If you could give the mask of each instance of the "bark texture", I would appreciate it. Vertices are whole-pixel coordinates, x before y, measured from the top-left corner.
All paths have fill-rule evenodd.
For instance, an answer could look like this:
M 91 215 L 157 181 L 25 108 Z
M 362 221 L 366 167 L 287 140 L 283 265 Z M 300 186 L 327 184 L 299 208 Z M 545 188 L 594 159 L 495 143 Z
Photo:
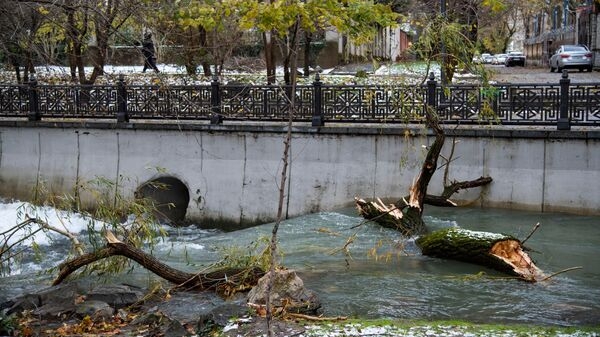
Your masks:
M 421 248 L 423 255 L 440 258 L 452 259 L 482 265 L 519 278 L 526 281 L 535 282 L 546 277 L 524 250 L 519 240 L 511 236 L 495 233 L 475 231 L 453 227 L 435 231 L 417 238 L 416 244 Z
M 52 284 L 55 285 L 59 284 L 75 271 L 96 261 L 113 256 L 123 256 L 133 260 L 160 277 L 184 289 L 205 290 L 215 290 L 221 294 L 227 296 L 236 291 L 248 290 L 257 283 L 258 279 L 264 275 L 264 272 L 258 268 L 242 269 L 238 268 L 228 268 L 205 273 L 188 273 L 171 267 L 163 263 L 151 255 L 139 249 L 110 237 L 108 237 L 108 243 L 105 247 L 97 251 L 80 256 L 64 263 L 59 268 L 59 274 Z
M 390 228 L 398 231 L 405 236 L 409 236 L 413 234 L 413 227 L 405 227 L 403 220 L 404 215 L 400 209 L 394 205 L 386 205 L 379 199 L 368 202 L 359 198 L 355 198 L 355 202 L 359 213 L 364 218 L 368 220 L 373 221 L 383 227 Z

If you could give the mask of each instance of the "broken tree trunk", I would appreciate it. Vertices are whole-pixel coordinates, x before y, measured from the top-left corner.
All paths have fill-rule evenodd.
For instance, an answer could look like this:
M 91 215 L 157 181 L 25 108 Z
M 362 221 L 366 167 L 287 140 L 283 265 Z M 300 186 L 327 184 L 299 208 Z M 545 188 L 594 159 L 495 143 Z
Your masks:
M 164 279 L 175 284 L 179 287 L 184 289 L 205 290 L 214 290 L 223 295 L 228 296 L 237 291 L 247 290 L 257 283 L 258 279 L 264 275 L 264 271 L 258 268 L 227 268 L 206 273 L 190 273 L 181 271 L 164 264 L 153 256 L 137 248 L 122 242 L 115 237 L 112 233 L 108 232 L 106 236 L 108 242 L 105 247 L 94 252 L 85 254 L 66 262 L 59 266 L 59 274 L 52 284 L 55 285 L 59 284 L 75 271 L 96 261 L 113 256 L 121 256 L 126 257 L 135 261 L 145 268 Z
M 444 130 L 440 127 L 438 117 L 433 100 L 436 96 L 433 72 L 430 77 L 428 94 L 429 98 L 426 108 L 426 125 L 435 133 L 435 138 L 432 144 L 427 147 L 428 151 L 418 176 L 410 187 L 409 196 L 391 205 L 386 205 L 380 200 L 368 202 L 359 198 L 354 198 L 359 212 L 365 219 L 376 222 L 382 226 L 397 230 L 405 236 L 422 235 L 416 242 L 423 249 L 423 255 L 460 260 L 484 265 L 521 278 L 528 281 L 535 281 L 543 277 L 542 273 L 523 250 L 520 241 L 514 238 L 500 234 L 477 232 L 453 228 L 442 230 L 427 234 L 428 230 L 422 218 L 424 206 L 428 201 L 441 206 L 457 206 L 449 200 L 450 196 L 462 189 L 487 185 L 493 180 L 489 177 L 484 177 L 471 181 L 460 182 L 454 181 L 448 185 L 448 169 L 454 153 L 454 140 L 450 156 L 446 161 L 446 168 L 444 176 L 444 192 L 440 197 L 427 196 L 427 189 L 433 175 L 438 167 L 437 163 L 445 140 Z
M 373 221 L 384 227 L 393 229 L 398 231 L 405 236 L 410 236 L 414 234 L 414 227 L 407 227 L 403 221 L 404 215 L 399 207 L 392 204 L 386 205 L 379 199 L 368 202 L 359 198 L 355 198 L 355 202 L 359 213 L 364 218 L 368 220 Z
M 438 117 L 434 110 L 434 107 L 428 105 L 426 109 L 426 124 L 435 133 L 435 138 L 432 144 L 428 147 L 428 151 L 419 174 L 410 188 L 408 200 L 405 200 L 402 209 L 395 205 L 386 206 L 382 203 L 370 202 L 365 202 L 362 199 L 356 198 L 356 204 L 360 214 L 366 219 L 378 222 L 383 226 L 400 230 L 406 236 L 422 234 L 427 232 L 426 226 L 422 218 L 424 201 L 429 183 L 437 168 L 437 164 L 445 139 L 444 130 L 440 127 Z
M 525 281 L 534 282 L 544 279 L 546 277 L 523 249 L 521 241 L 513 237 L 502 234 L 486 232 L 474 231 L 453 227 L 435 231 L 422 236 L 416 240 L 416 244 L 421 248 L 423 255 L 440 258 L 452 259 L 482 265 L 515 276 Z

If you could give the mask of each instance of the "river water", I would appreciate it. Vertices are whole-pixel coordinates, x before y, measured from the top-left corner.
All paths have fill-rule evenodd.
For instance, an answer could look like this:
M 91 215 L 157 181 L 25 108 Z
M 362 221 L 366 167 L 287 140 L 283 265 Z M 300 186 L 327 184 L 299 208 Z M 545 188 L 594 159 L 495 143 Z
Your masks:
M 524 239 L 538 221 L 542 225 L 525 244 L 533 250 L 530 254 L 540 268 L 549 274 L 579 265 L 583 268 L 557 275 L 547 281 L 534 284 L 519 281 L 480 266 L 422 256 L 412 239 L 402 239 L 396 232 L 368 223 L 358 226 L 362 220 L 353 208 L 312 214 L 284 221 L 279 229 L 279 241 L 285 267 L 296 269 L 307 287 L 317 292 L 323 303 L 325 316 L 339 315 L 372 318 L 439 319 L 458 319 L 476 322 L 537 324 L 569 326 L 600 324 L 600 222 L 598 217 L 474 208 L 446 209 L 427 207 L 426 220 L 432 230 L 456 225 L 468 229 L 505 233 Z M 224 253 L 233 246 L 245 249 L 261 238 L 270 236 L 273 224 L 264 225 L 232 232 L 201 229 L 194 226 L 169 231 L 169 238 L 155 247 L 153 253 L 169 264 L 181 269 L 196 271 L 222 258 Z M 0 302 L 26 291 L 46 286 L 52 275 L 39 274 L 40 270 L 53 266 L 65 258 L 65 244 L 59 240 L 42 243 L 46 258 L 43 263 L 31 260 L 8 276 L 0 279 Z M 129 282 L 145 286 L 155 277 L 138 267 L 124 278 Z M 352 241 L 345 254 L 342 248 L 348 240 Z

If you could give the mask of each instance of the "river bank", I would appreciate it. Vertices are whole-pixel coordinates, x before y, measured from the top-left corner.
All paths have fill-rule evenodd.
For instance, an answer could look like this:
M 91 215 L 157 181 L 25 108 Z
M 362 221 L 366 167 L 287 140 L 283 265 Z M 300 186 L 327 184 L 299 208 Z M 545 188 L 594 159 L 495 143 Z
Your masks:
M 600 328 L 596 327 L 570 328 L 563 328 L 536 326 L 478 324 L 461 321 L 435 321 L 431 322 L 423 321 L 397 320 L 361 320 L 353 319 L 348 321 L 326 322 L 315 323 L 311 322 L 297 322 L 283 323 L 279 320 L 274 324 L 276 336 L 321 337 L 366 337 L 370 336 L 419 337 L 462 337 L 466 336 L 493 337 L 532 337 L 536 336 L 553 337 L 593 337 L 600 336 Z M 225 327 L 221 336 L 226 337 L 257 337 L 265 335 L 266 321 L 254 319 L 252 323 L 235 322 Z

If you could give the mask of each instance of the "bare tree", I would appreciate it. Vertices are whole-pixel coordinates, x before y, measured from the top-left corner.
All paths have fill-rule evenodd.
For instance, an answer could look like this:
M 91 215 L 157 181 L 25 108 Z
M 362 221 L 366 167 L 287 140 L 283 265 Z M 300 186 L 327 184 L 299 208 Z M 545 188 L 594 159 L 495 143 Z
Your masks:
M 38 5 L 33 3 L 20 3 L 16 1 L 5 1 L 0 4 L 0 51 L 5 57 L 4 61 L 10 65 L 15 71 L 16 79 L 18 83 L 22 83 L 28 80 L 29 74 L 35 72 L 34 65 L 39 52 L 36 45 L 36 34 L 44 21 L 44 16 L 40 13 Z M 21 67 L 25 69 L 22 77 L 21 75 Z
M 67 57 L 70 68 L 71 80 L 84 84 L 93 84 L 99 76 L 103 75 L 103 68 L 105 64 L 110 38 L 117 33 L 120 27 L 137 11 L 141 8 L 142 1 L 138 0 L 127 1 L 121 0 L 108 0 L 100 2 L 89 0 L 17 0 L 19 5 L 37 9 L 38 14 L 43 16 L 46 22 L 64 33 Z M 89 62 L 93 65 L 93 71 L 88 78 L 84 69 L 86 63 L 86 52 L 92 43 L 96 47 L 91 49 Z

